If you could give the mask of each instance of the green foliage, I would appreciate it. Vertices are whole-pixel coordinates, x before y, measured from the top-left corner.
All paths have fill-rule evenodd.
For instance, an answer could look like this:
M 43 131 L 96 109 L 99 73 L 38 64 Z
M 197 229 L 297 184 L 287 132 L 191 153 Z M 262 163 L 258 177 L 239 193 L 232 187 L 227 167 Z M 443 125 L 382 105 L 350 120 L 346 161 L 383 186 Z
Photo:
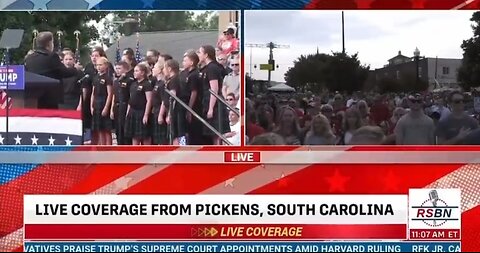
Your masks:
M 316 93 L 320 92 L 325 88 L 331 91 L 346 91 L 350 92 L 362 89 L 368 76 L 369 66 L 362 65 L 358 59 L 358 55 L 356 54 L 350 56 L 342 53 L 333 53 L 332 55 L 326 54 L 316 54 L 304 56 L 300 56 L 294 63 L 294 67 L 290 69 L 285 75 L 285 79 L 288 85 L 295 87 L 299 91 L 305 92 L 310 91 Z
M 7 29 L 24 29 L 25 31 L 22 43 L 19 49 L 15 49 L 11 51 L 11 61 L 14 63 L 22 63 L 26 54 L 33 46 L 33 30 L 44 31 L 50 31 L 55 34 L 57 31 L 62 31 L 64 34 L 62 38 L 62 48 L 67 47 L 76 50 L 76 38 L 73 31 L 78 30 L 81 32 L 80 37 L 80 47 L 82 52 L 86 53 L 88 50 L 87 45 L 90 41 L 98 39 L 98 32 L 95 27 L 90 27 L 86 24 L 92 20 L 99 21 L 109 12 L 5 12 L 1 14 L 0 23 L 0 31 Z M 55 35 L 55 43 L 58 44 L 57 36 Z
M 99 40 L 108 45 L 110 39 L 105 37 L 100 38 L 99 32 L 95 26 L 88 23 L 91 21 L 99 22 L 112 12 L 6 12 L 1 14 L 0 23 L 0 32 L 7 28 L 16 29 L 24 29 L 25 32 L 22 43 L 20 48 L 11 51 L 11 61 L 16 64 L 23 63 L 25 55 L 33 47 L 33 30 L 44 31 L 50 31 L 55 34 L 61 30 L 64 34 L 62 37 L 62 48 L 66 47 L 75 50 L 77 46 L 76 38 L 73 31 L 80 30 L 80 46 L 82 58 L 88 59 L 88 43 Z M 138 31 L 143 32 L 185 30 L 214 29 L 218 29 L 218 16 L 211 11 L 195 16 L 193 12 L 183 11 L 169 11 L 167 12 L 119 12 L 115 13 L 114 22 L 110 22 L 106 21 L 104 25 L 108 36 L 117 39 L 114 33 L 118 30 L 119 34 L 130 35 Z M 140 20 L 140 24 L 130 23 L 121 23 L 128 18 L 133 21 Z M 58 40 L 56 34 L 55 37 L 55 44 L 58 45 Z
M 197 30 L 203 30 L 218 29 L 218 15 L 211 11 L 207 11 L 196 16 L 195 17 L 193 12 L 183 11 L 163 11 L 161 12 L 120 12 L 115 14 L 115 20 L 125 20 L 129 18 L 133 21 L 138 20 L 139 24 L 129 23 L 118 26 L 118 31 L 125 36 L 131 35 L 138 31 L 139 32 L 168 31 Z
M 465 90 L 469 90 L 473 87 L 477 87 L 480 86 L 480 12 L 475 12 L 470 20 L 474 23 L 472 25 L 473 33 L 473 37 L 469 39 L 463 41 L 461 47 L 464 51 L 462 64 L 458 71 L 458 80 L 461 86 Z
M 422 92 L 428 89 L 428 82 L 422 79 L 417 80 L 415 74 L 407 74 L 405 73 L 401 75 L 400 79 L 396 79 L 389 77 L 383 77 L 377 81 L 377 85 L 378 91 L 382 93 L 395 92 L 408 92 L 406 93 L 415 92 Z

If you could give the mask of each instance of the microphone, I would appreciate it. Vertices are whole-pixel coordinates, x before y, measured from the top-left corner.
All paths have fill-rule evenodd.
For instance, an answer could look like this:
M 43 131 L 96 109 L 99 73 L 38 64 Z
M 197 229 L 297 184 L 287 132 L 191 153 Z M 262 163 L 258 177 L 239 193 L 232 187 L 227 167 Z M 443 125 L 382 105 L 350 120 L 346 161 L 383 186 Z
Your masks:
M 439 199 L 438 192 L 435 190 L 433 190 L 429 192 L 429 196 L 430 200 L 435 208 L 437 205 L 437 203 Z
M 77 83 L 81 83 L 86 79 L 90 77 L 89 73 L 88 75 L 87 73 L 86 75 L 82 77 L 82 78 L 77 81 Z

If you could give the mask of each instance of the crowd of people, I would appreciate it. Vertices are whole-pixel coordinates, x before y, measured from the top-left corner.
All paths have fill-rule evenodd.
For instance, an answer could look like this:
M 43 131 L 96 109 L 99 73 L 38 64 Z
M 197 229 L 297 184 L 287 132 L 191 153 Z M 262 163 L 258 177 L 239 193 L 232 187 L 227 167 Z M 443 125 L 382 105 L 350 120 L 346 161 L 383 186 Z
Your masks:
M 397 93 L 383 94 L 371 92 L 355 92 L 351 94 L 336 92 L 326 92 L 318 96 L 313 96 L 309 99 L 288 98 L 274 94 L 262 95 L 246 100 L 246 140 L 251 145 L 473 145 L 480 144 L 479 108 L 472 105 L 472 93 L 452 89 L 447 91 L 404 94 Z
M 25 59 L 25 67 L 27 71 L 53 78 L 61 81 L 61 85 L 57 88 L 45 90 L 38 100 L 38 108 L 73 110 L 82 111 L 83 125 L 86 135 L 86 144 L 99 145 L 219 145 L 228 144 L 221 139 L 227 139 L 232 145 L 240 145 L 240 116 L 234 111 L 239 111 L 240 83 L 240 65 L 238 42 L 234 29 L 230 27 L 224 31 L 216 46 L 204 45 L 196 49 L 186 50 L 183 59 L 173 59 L 167 52 L 161 53 L 156 49 L 149 49 L 139 63 L 136 58 L 137 52 L 130 48 L 124 49 L 118 62 L 108 59 L 102 46 L 91 49 L 90 60 L 84 67 L 79 63 L 78 55 L 69 49 L 63 49 L 60 53 L 54 52 L 54 38 L 52 32 L 41 32 L 36 36 L 36 49 L 29 52 Z M 221 138 L 203 123 L 207 122 L 224 137 Z M 230 106 L 224 105 L 217 97 L 226 101 Z M 191 110 L 186 109 L 182 104 L 188 106 Z M 215 97 L 210 91 L 217 94 Z

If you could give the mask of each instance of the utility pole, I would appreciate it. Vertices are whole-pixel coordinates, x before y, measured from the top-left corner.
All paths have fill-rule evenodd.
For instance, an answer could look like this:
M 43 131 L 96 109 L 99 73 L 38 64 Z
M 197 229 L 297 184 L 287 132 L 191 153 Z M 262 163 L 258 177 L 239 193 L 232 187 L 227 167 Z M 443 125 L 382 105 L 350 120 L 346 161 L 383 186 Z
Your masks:
M 260 69 L 263 70 L 268 70 L 268 80 L 269 84 L 271 80 L 271 75 L 272 71 L 274 71 L 276 66 L 273 54 L 273 50 L 277 48 L 281 48 L 286 49 L 291 47 L 288 45 L 283 45 L 272 43 L 274 42 L 268 42 L 270 43 L 262 44 L 246 44 L 247 47 L 254 48 L 268 48 L 269 50 L 269 57 L 268 64 L 261 64 Z M 251 62 L 250 62 L 250 67 L 251 67 L 253 63 Z M 252 58 L 250 54 L 250 57 L 251 61 L 252 61 Z
M 345 48 L 345 31 L 344 27 L 345 29 L 344 18 L 344 11 L 342 11 L 342 52 L 344 56 L 346 51 Z

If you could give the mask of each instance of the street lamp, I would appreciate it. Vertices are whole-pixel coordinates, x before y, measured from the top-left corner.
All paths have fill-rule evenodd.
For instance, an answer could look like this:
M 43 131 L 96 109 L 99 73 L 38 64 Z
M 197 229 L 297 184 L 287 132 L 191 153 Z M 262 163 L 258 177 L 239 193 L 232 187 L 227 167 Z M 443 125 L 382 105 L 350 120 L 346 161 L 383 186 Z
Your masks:
M 414 59 L 416 67 L 416 87 L 420 86 L 419 85 L 419 80 L 420 82 L 419 77 L 420 79 L 419 74 L 419 65 L 420 55 L 420 51 L 417 47 L 414 52 Z

